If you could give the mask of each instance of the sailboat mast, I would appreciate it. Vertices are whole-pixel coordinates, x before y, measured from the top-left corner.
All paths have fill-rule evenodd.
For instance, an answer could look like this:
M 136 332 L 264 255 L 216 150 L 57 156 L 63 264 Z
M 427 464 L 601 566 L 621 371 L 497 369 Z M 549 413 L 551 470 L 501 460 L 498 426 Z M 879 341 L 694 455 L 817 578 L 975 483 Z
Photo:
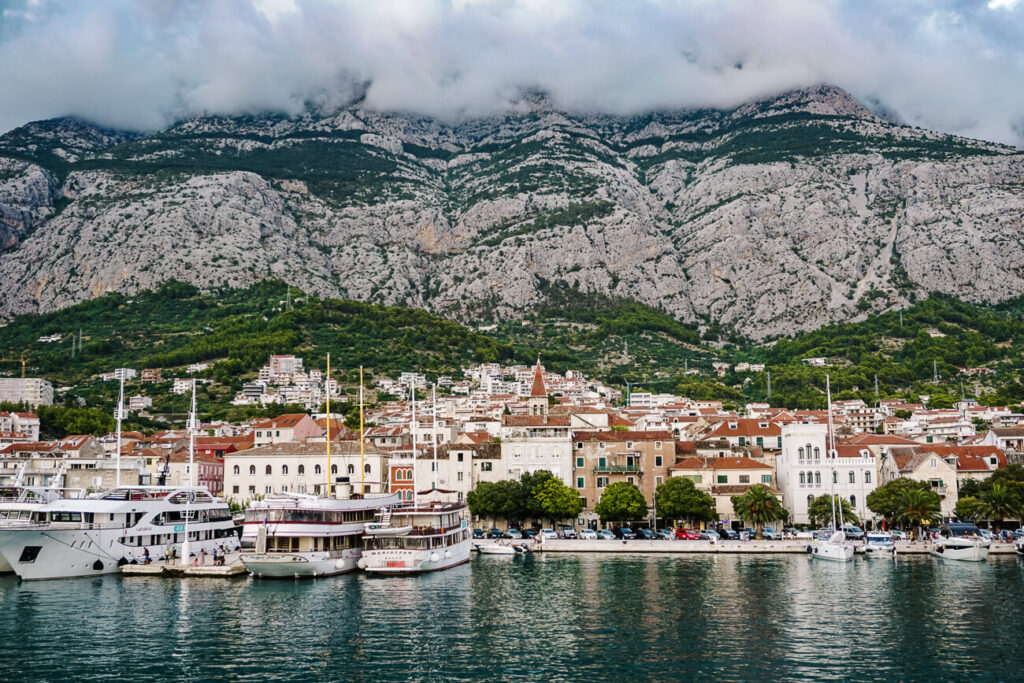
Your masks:
M 365 436 L 364 421 L 364 411 L 363 367 L 360 366 L 359 416 L 360 424 L 360 466 L 361 478 L 360 493 L 365 495 L 365 455 L 364 440 Z
M 433 448 L 432 479 L 432 488 L 436 489 L 438 476 L 437 471 L 437 410 L 436 387 L 436 382 L 433 387 L 432 403 L 433 411 L 432 436 Z
M 192 395 L 190 411 L 186 426 L 189 433 L 189 477 L 188 486 L 190 487 L 186 496 L 186 503 L 184 519 L 184 541 L 182 545 L 182 564 L 188 566 L 191 554 L 189 522 L 192 515 L 191 504 L 195 496 L 194 485 L 194 462 L 196 419 L 196 380 L 192 378 Z
M 326 446 L 326 455 L 327 491 L 326 496 L 331 498 L 331 420 L 330 397 L 330 386 L 329 384 L 331 375 L 330 366 L 330 354 L 327 352 L 327 366 L 325 383 L 325 387 L 327 396 L 326 401 L 326 409 L 327 413 L 326 426 L 327 445 Z
M 122 370 L 120 381 L 120 388 L 116 416 L 116 476 L 115 474 L 116 487 L 120 487 L 121 479 L 121 462 L 122 440 L 122 425 L 124 393 L 124 373 Z
M 828 374 L 826 374 L 827 409 L 828 421 L 828 454 L 831 464 L 831 469 L 830 498 L 832 514 L 833 530 L 837 530 L 836 509 L 836 481 L 837 477 L 836 462 L 836 455 L 832 414 L 830 383 L 830 379 Z
M 415 390 L 415 378 L 411 383 L 411 399 L 412 417 L 411 421 L 412 439 L 412 451 L 413 489 L 413 495 L 412 497 L 414 506 L 417 501 L 417 468 L 416 464 L 417 454 L 416 419 Z

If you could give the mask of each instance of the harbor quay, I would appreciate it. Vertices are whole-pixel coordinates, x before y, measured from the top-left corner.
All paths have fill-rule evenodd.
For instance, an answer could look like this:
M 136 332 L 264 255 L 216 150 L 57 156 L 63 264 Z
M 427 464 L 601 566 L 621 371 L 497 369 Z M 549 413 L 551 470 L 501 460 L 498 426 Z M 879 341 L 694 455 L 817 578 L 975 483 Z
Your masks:
M 547 553 L 638 553 L 665 554 L 746 554 L 758 555 L 773 554 L 809 554 L 810 542 L 806 540 L 758 541 L 688 541 L 684 542 L 653 540 L 630 540 L 600 541 L 569 539 L 547 539 L 536 545 L 535 550 Z M 933 543 L 901 541 L 896 543 L 896 555 L 927 555 L 934 547 Z M 991 555 L 1015 555 L 1014 544 L 992 544 L 990 551 Z

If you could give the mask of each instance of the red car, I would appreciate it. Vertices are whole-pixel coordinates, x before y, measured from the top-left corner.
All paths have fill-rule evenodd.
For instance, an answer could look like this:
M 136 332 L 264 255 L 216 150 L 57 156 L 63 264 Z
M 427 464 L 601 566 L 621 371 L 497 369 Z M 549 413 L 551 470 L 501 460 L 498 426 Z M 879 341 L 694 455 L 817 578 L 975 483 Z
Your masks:
M 692 530 L 679 528 L 675 530 L 675 538 L 682 540 L 699 540 L 699 533 Z

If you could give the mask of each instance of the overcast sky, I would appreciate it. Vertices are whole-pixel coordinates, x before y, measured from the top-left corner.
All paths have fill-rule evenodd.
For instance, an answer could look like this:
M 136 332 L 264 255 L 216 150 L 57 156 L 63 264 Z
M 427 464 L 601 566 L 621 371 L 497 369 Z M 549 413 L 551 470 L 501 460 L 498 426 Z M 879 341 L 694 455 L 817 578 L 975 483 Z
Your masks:
M 622 0 L 407 0 L 0 0 L 0 132 L 39 118 L 73 114 L 108 125 L 146 130 L 192 114 L 267 111 L 299 112 L 311 103 L 325 108 L 346 102 L 359 84 L 369 83 L 365 100 L 370 107 L 455 118 L 496 112 L 524 89 L 543 89 L 565 109 L 631 113 L 658 107 L 731 106 L 753 97 L 820 82 L 839 84 L 863 100 L 881 101 L 909 124 L 1024 146 L 1024 0 L 765 0 L 626 1 Z

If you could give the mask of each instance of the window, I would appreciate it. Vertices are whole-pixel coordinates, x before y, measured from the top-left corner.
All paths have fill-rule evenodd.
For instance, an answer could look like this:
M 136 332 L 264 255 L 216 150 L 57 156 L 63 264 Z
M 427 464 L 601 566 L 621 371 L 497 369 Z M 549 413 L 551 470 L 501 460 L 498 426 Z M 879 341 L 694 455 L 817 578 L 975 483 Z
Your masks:
M 662 449 L 662 442 L 660 441 L 656 441 L 655 444 L 655 449 L 660 450 Z
M 807 500 L 808 506 L 810 506 L 814 499 L 814 496 L 812 495 L 808 495 Z
M 634 447 L 634 442 L 630 441 L 628 442 L 627 443 L 627 449 L 632 450 Z
M 265 475 L 272 475 L 272 466 L 268 464 L 265 468 Z
M 937 468 L 937 461 L 934 457 L 930 461 L 930 467 L 934 469 L 935 468 Z
M 576 444 L 576 448 L 578 449 L 582 449 L 584 446 L 583 442 L 577 442 Z
M 833 470 L 832 475 L 832 482 L 834 483 L 838 483 L 838 474 L 836 470 Z
M 322 473 L 322 469 L 320 465 L 318 463 L 314 468 L 314 474 L 318 475 Z
M 237 494 L 239 493 L 239 487 L 238 485 L 234 485 L 232 488 L 232 493 Z
M 371 467 L 368 463 L 364 466 L 364 470 L 365 474 L 370 474 L 371 472 Z
M 741 446 L 747 445 L 745 443 L 745 437 L 741 436 L 738 439 L 738 445 Z
M 332 464 L 331 469 L 331 474 L 337 475 L 338 471 L 338 467 L 336 464 Z
M 798 459 L 803 460 L 805 456 L 804 455 L 804 446 L 803 448 L 802 446 L 798 448 Z
M 305 469 L 304 464 L 299 464 L 297 472 L 300 476 L 305 474 Z
M 603 469 L 606 468 L 606 458 L 602 457 L 599 460 L 598 465 L 599 469 Z
M 851 506 L 856 507 L 856 498 L 853 494 L 852 496 L 851 494 L 850 499 Z
M 584 466 L 584 458 L 582 457 L 577 457 L 576 460 L 576 467 L 579 468 L 583 468 Z
M 463 481 L 463 473 L 464 472 L 461 471 L 457 472 L 457 481 Z
M 819 472 L 815 472 L 815 483 L 820 485 L 821 481 L 821 477 L 820 470 Z
M 727 484 L 728 482 L 728 476 L 726 475 L 717 475 L 717 483 L 722 484 Z
M 756 445 L 760 447 L 763 447 L 763 437 L 758 436 L 757 438 L 756 436 Z
M 577 477 L 576 482 L 576 484 L 577 488 L 581 489 L 585 487 L 585 481 L 583 477 Z
M 256 470 L 256 469 L 255 465 L 251 465 L 249 469 L 249 475 L 251 476 L 255 476 Z
M 663 465 L 663 457 L 659 455 L 655 457 L 655 466 L 658 467 L 662 467 Z
M 852 470 L 851 472 L 850 470 L 848 479 L 851 484 L 855 483 L 855 474 Z
M 275 436 L 280 436 L 280 430 L 276 430 L 275 432 Z
M 816 447 L 814 449 L 814 459 L 816 460 L 820 459 L 820 448 Z
M 490 462 L 481 462 L 480 467 L 481 471 L 492 471 L 492 465 L 494 465 Z
M 742 484 L 748 484 L 750 483 L 750 479 L 749 475 L 739 475 L 739 483 Z
M 602 449 L 605 448 L 605 443 L 603 442 L 599 442 L 598 447 Z
M 462 452 L 458 452 L 460 453 L 457 453 L 457 461 L 459 462 L 463 462 L 464 458 L 464 454 Z
M 782 447 L 782 437 L 780 436 L 778 437 L 777 438 L 777 448 L 781 449 Z
M 352 475 L 354 474 L 354 465 L 350 464 L 347 467 L 347 474 Z M 333 466 L 332 469 L 334 469 Z
M 608 477 L 597 477 L 596 484 L 598 488 L 602 488 L 607 487 L 608 483 Z
M 761 483 L 764 484 L 771 484 L 772 482 L 772 475 L 768 474 L 766 474 L 761 476 Z
M 233 468 L 233 474 L 235 475 L 239 475 L 240 473 L 240 467 L 237 465 L 236 464 Z
M 663 482 L 663 478 L 662 476 L 659 476 L 655 477 L 655 485 L 656 487 L 662 484 Z
M 801 485 L 805 484 L 805 473 L 800 471 L 799 476 L 799 482 Z
M 272 492 L 272 488 L 270 485 L 266 485 L 268 486 L 265 486 L 265 493 L 267 494 L 271 494 Z
M 286 465 L 288 464 L 282 465 L 281 471 L 282 475 L 287 475 L 289 471 L 288 465 Z
M 255 492 L 255 486 L 253 485 L 249 485 L 248 489 L 249 493 L 254 494 Z
M 867 485 L 871 483 L 871 472 L 869 471 L 865 471 L 864 474 L 864 481 Z
M 806 444 L 805 449 L 808 458 L 812 457 L 811 456 L 812 451 L 812 447 L 810 443 Z

